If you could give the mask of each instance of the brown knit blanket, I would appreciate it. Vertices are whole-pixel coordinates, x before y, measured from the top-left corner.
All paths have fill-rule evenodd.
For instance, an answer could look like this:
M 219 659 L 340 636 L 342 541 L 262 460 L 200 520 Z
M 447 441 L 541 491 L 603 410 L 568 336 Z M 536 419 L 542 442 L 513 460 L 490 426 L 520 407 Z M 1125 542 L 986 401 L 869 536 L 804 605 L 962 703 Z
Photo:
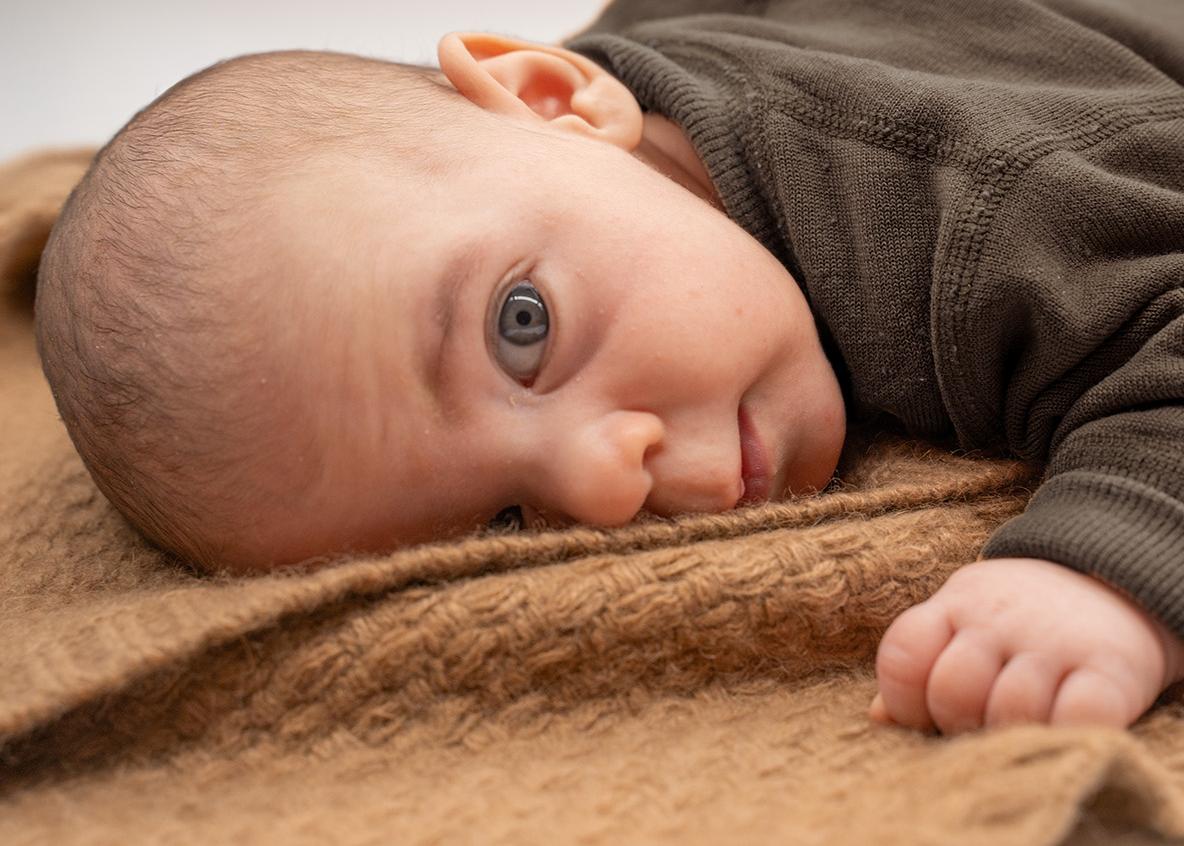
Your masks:
M 198 576 L 146 545 L 96 491 L 58 419 L 33 344 L 31 305 L 35 262 L 59 204 L 84 168 L 90 150 L 41 154 L 0 168 L 0 844 L 63 843 L 922 844 L 1166 843 L 1184 841 L 1184 705 L 1171 689 L 1130 731 L 1022 726 L 946 738 L 868 723 L 876 644 L 895 614 L 933 593 L 954 568 L 971 561 L 993 528 L 1022 509 L 1040 468 L 959 454 L 892 435 L 854 431 L 840 466 L 841 485 L 817 497 L 724 514 L 645 522 L 610 531 L 586 529 L 470 539 L 346 562 L 319 572 L 234 580 Z

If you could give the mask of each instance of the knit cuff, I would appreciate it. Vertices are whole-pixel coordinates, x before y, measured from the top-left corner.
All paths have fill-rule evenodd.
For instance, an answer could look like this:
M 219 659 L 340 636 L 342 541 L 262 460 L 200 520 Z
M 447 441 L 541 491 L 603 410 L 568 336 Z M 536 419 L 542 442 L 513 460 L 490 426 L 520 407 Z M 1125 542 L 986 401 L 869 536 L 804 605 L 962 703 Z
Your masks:
M 1046 559 L 1098 577 L 1120 589 L 1177 634 L 1184 638 L 1184 503 L 1156 489 L 1129 478 L 1081 470 L 1057 474 L 1038 489 L 1022 514 L 1004 524 L 989 539 L 981 551 L 982 558 L 1027 557 Z

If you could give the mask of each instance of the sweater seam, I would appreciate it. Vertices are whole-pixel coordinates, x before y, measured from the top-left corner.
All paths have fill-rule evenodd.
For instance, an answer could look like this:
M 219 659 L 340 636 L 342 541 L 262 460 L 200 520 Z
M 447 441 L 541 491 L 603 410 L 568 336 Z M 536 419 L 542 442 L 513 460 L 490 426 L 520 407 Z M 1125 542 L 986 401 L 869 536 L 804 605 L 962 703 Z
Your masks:
M 983 156 L 972 171 L 949 232 L 948 245 L 935 251 L 932 296 L 931 334 L 939 386 L 963 446 L 992 443 L 999 438 L 986 427 L 975 422 L 987 418 L 987 411 L 976 392 L 953 391 L 951 386 L 965 383 L 974 366 L 958 353 L 957 339 L 967 330 L 966 299 L 973 288 L 981 262 L 995 234 L 994 221 L 1017 179 L 1048 155 L 1059 152 L 1082 153 L 1133 128 L 1184 118 L 1184 108 L 1178 96 L 1146 101 L 1145 106 L 1171 103 L 1173 108 L 1136 115 L 1128 113 L 1107 122 L 1083 120 L 1075 132 L 1033 138 L 1026 147 L 1014 152 L 998 147 Z
M 742 69 L 739 80 L 752 93 L 760 96 L 764 110 L 773 110 L 801 124 L 823 132 L 828 138 L 843 138 L 862 141 L 878 148 L 941 164 L 955 164 L 969 170 L 985 157 L 1020 147 L 1038 147 L 1043 143 L 1066 143 L 1088 138 L 1095 139 L 1080 149 L 1086 149 L 1136 125 L 1184 116 L 1180 92 L 1162 93 L 1118 105 L 1097 105 L 1079 117 L 1075 129 L 1052 136 L 1032 131 L 1007 140 L 1007 147 L 989 146 L 979 143 L 962 144 L 943 139 L 923 126 L 883 112 L 840 108 L 808 91 L 795 87 L 795 98 L 790 102 L 770 102 L 751 81 L 758 75 L 745 56 L 730 53 L 715 45 L 695 42 L 666 41 L 650 38 L 644 44 L 652 50 L 660 43 L 662 54 L 671 58 L 706 58 L 735 84 L 736 78 L 731 72 L 738 67 Z M 1061 148 L 1051 146 L 1044 155 Z M 923 138 L 925 143 L 910 143 Z
M 774 111 L 800 124 L 820 131 L 829 138 L 840 137 L 863 141 L 889 151 L 906 153 L 912 157 L 942 162 L 948 160 L 923 145 L 906 143 L 922 136 L 936 140 L 937 134 L 879 112 L 869 112 L 840 109 L 811 93 L 797 88 L 794 102 L 770 101 L 753 81 L 759 74 L 745 57 L 729 53 L 714 45 L 686 42 L 662 42 L 662 54 L 674 57 L 706 59 L 735 82 L 732 72 L 739 68 L 739 81 L 754 94 L 761 98 L 762 111 Z M 975 160 L 973 153 L 985 149 L 946 141 L 942 146 L 948 146 L 952 153 L 970 153 L 961 157 L 948 159 L 960 164 L 971 165 Z M 764 121 L 749 110 L 753 124 L 761 127 L 762 136 L 766 136 Z M 885 143 L 885 130 L 891 130 L 893 143 Z

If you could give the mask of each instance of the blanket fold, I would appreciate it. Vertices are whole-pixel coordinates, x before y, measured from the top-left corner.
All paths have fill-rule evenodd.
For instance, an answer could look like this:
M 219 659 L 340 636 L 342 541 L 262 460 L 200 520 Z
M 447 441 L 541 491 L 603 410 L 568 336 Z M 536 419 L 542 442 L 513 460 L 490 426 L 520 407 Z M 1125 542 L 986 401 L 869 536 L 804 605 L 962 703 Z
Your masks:
M 876 645 L 894 616 L 933 593 L 1003 522 L 1022 511 L 1042 472 L 1034 465 L 951 452 L 892 433 L 853 429 L 840 465 L 840 483 L 821 495 L 722 514 L 640 522 L 626 527 L 483 536 L 342 561 L 321 570 L 243 579 L 202 577 L 145 543 L 98 493 L 71 446 L 39 367 L 31 331 L 35 264 L 57 210 L 93 151 L 41 153 L 0 167 L 0 540 L 0 843 L 244 842 L 727 843 L 1184 843 L 1184 707 L 1175 688 L 1129 731 L 1021 726 L 946 738 L 868 723 Z

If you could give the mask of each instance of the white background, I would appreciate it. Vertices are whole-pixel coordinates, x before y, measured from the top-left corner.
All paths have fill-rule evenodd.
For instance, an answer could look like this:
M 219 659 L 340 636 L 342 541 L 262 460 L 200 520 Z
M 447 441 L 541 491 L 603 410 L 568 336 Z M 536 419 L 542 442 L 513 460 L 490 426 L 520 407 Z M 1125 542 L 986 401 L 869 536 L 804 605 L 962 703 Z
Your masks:
M 488 31 L 554 44 L 588 24 L 605 4 L 603 0 L 345 0 L 193 0 L 0 0 L 0 161 L 38 146 L 101 145 L 137 111 L 176 81 L 220 59 L 251 52 L 292 48 L 333 50 L 435 65 L 435 45 L 441 35 L 454 30 Z

